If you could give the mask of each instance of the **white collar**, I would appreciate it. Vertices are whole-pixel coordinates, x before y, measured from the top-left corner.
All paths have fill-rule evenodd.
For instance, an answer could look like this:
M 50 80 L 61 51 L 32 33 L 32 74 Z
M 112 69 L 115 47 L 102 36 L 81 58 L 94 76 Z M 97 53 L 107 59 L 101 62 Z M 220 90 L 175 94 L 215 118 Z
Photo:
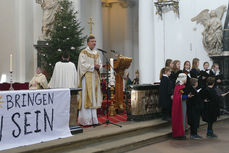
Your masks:
M 86 50 L 94 54 L 96 54 L 96 50 L 95 49 L 91 50 L 88 46 L 86 49 Z
M 219 70 L 215 72 L 213 68 L 212 71 L 215 75 L 219 75 L 220 71 L 221 70 Z
M 190 72 L 190 69 L 184 69 L 188 72 Z
M 163 76 L 168 77 L 168 75 L 164 74 L 163 75 Z

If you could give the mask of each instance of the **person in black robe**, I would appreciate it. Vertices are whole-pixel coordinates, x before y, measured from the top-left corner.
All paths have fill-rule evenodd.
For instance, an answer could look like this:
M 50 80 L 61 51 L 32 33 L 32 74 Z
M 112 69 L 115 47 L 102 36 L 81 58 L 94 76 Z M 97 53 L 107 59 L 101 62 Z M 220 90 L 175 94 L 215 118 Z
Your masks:
M 214 63 L 210 72 L 210 76 L 215 78 L 215 85 L 214 87 L 220 99 L 220 104 L 221 114 L 227 113 L 228 114 L 229 112 L 227 110 L 228 108 L 226 106 L 226 101 L 224 97 L 223 97 L 219 95 L 223 94 L 222 83 L 223 79 L 223 75 L 220 71 L 219 66 L 217 63 Z
M 180 70 L 180 61 L 178 60 L 174 60 L 173 62 L 173 66 L 170 77 L 169 77 L 172 83 L 172 89 L 174 90 L 176 82 L 176 80 L 179 74 L 182 73 L 182 70 Z
M 187 76 L 187 81 L 186 86 L 189 86 L 190 78 L 191 78 L 190 71 L 191 64 L 190 61 L 186 61 L 184 62 L 183 73 L 185 73 Z
M 210 75 L 210 69 L 208 69 L 209 67 L 209 63 L 208 62 L 204 62 L 203 67 L 204 69 L 200 71 L 200 76 L 198 80 L 199 87 L 197 87 L 202 89 L 202 90 L 206 88 L 206 81 L 207 79 Z
M 162 120 L 165 120 L 170 121 L 171 119 L 171 112 L 172 102 L 171 97 L 173 93 L 171 82 L 169 78 L 171 71 L 169 67 L 166 67 L 161 70 L 160 78 L 161 80 L 159 90 L 159 105 L 162 110 Z
M 220 115 L 219 104 L 219 96 L 217 94 L 215 89 L 214 88 L 215 82 L 215 78 L 211 77 L 210 76 L 207 80 L 207 85 L 206 89 L 204 89 L 201 93 L 201 98 L 203 99 L 204 103 L 203 107 L 202 116 L 203 121 L 207 122 L 208 123 L 207 134 L 208 137 L 218 137 L 214 134 L 213 129 L 213 124 L 217 119 Z
M 192 68 L 190 72 L 191 77 L 193 78 L 197 78 L 198 79 L 200 75 L 200 71 L 198 67 L 199 67 L 199 59 L 198 58 L 194 58 L 192 62 Z
M 191 78 L 190 81 L 190 85 L 186 88 L 187 92 L 191 94 L 191 98 L 188 98 L 187 103 L 187 109 L 188 123 L 190 126 L 190 138 L 193 139 L 201 139 L 202 137 L 197 134 L 197 129 L 199 128 L 200 118 L 201 111 L 202 101 L 200 94 L 199 94 L 197 89 L 198 87 L 198 79 L 194 78 Z
M 205 71 L 201 71 L 200 74 L 200 76 L 198 80 L 198 88 L 203 90 L 204 89 L 206 88 L 206 81 L 209 76 L 209 74 Z

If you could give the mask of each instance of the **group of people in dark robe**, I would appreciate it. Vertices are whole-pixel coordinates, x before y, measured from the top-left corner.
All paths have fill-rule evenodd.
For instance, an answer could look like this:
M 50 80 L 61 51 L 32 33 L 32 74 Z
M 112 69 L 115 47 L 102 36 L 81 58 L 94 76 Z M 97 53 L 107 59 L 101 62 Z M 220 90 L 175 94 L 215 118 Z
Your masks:
M 213 131 L 213 124 L 217 119 L 220 115 L 220 105 L 222 102 L 223 97 L 229 93 L 223 93 L 220 87 L 223 79 L 223 75 L 220 72 L 218 63 L 214 63 L 211 69 L 209 69 L 209 63 L 204 61 L 203 67 L 204 69 L 200 71 L 199 66 L 199 58 L 194 58 L 192 62 L 192 68 L 190 61 L 185 61 L 184 64 L 183 70 L 180 69 L 180 60 L 175 60 L 167 59 L 164 67 L 161 71 L 160 76 L 159 101 L 159 105 L 162 111 L 162 119 L 168 121 L 172 121 L 172 136 L 176 139 L 186 139 L 185 132 L 188 123 L 190 126 L 190 139 L 201 139 L 202 137 L 198 135 L 197 130 L 199 127 L 200 121 L 201 116 L 202 120 L 208 123 L 207 133 L 207 137 L 217 137 Z

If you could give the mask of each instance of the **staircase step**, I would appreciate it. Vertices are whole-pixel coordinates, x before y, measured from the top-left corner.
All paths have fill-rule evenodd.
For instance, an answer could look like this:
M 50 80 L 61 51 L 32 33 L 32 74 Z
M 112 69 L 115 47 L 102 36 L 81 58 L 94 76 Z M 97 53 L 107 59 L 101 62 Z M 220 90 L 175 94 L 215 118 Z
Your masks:
M 140 122 L 128 122 L 122 123 L 122 128 L 117 127 L 113 125 L 109 125 L 106 127 L 103 125 L 99 127 L 87 129 L 84 129 L 84 133 L 81 133 L 67 138 L 50 141 L 43 143 L 35 144 L 33 145 L 20 147 L 12 149 L 6 150 L 0 153 L 44 153 L 78 153 L 76 152 L 83 153 L 104 153 L 106 152 L 113 153 L 123 152 L 138 148 L 147 145 L 163 141 L 168 139 L 171 134 L 171 123 L 166 122 L 159 119 L 157 120 L 148 121 Z M 218 122 L 229 119 L 229 116 L 221 116 Z M 207 124 L 201 121 L 201 125 L 205 125 Z
M 120 139 L 116 139 L 111 141 L 105 142 L 99 142 L 92 145 L 90 145 L 85 148 L 80 148 L 82 149 L 76 148 L 70 148 L 73 150 L 69 151 L 65 151 L 65 153 L 109 153 L 113 153 L 122 152 L 134 149 L 147 145 L 160 142 L 166 140 L 167 140 L 171 133 L 171 128 L 172 127 L 168 126 L 153 131 L 138 135 L 124 138 Z

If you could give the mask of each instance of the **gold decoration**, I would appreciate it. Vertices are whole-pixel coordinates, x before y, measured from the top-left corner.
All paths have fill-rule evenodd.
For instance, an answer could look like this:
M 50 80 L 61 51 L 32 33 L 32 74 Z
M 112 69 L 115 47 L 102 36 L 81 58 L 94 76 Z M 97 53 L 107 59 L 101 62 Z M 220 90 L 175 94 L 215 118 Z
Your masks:
M 114 103 L 114 88 L 112 85 L 110 89 L 111 93 L 111 103 L 109 107 L 109 114 L 110 116 L 114 116 L 116 114 L 114 105 L 113 101 Z
M 83 50 L 82 53 L 87 55 L 88 57 L 96 59 L 100 56 L 99 55 L 98 53 L 96 54 L 92 54 L 87 51 L 88 50 Z
M 114 63 L 114 68 L 116 73 L 115 78 L 115 108 L 119 110 L 120 111 L 124 111 L 124 107 L 123 96 L 124 98 L 123 91 L 123 77 L 125 69 L 128 69 L 132 61 L 132 58 L 130 58 L 122 56 L 118 56 L 117 60 Z
M 113 4 L 118 4 L 122 7 L 125 8 L 134 6 L 136 4 L 134 2 L 126 0 L 102 0 L 102 6 L 105 7 L 112 7 Z

